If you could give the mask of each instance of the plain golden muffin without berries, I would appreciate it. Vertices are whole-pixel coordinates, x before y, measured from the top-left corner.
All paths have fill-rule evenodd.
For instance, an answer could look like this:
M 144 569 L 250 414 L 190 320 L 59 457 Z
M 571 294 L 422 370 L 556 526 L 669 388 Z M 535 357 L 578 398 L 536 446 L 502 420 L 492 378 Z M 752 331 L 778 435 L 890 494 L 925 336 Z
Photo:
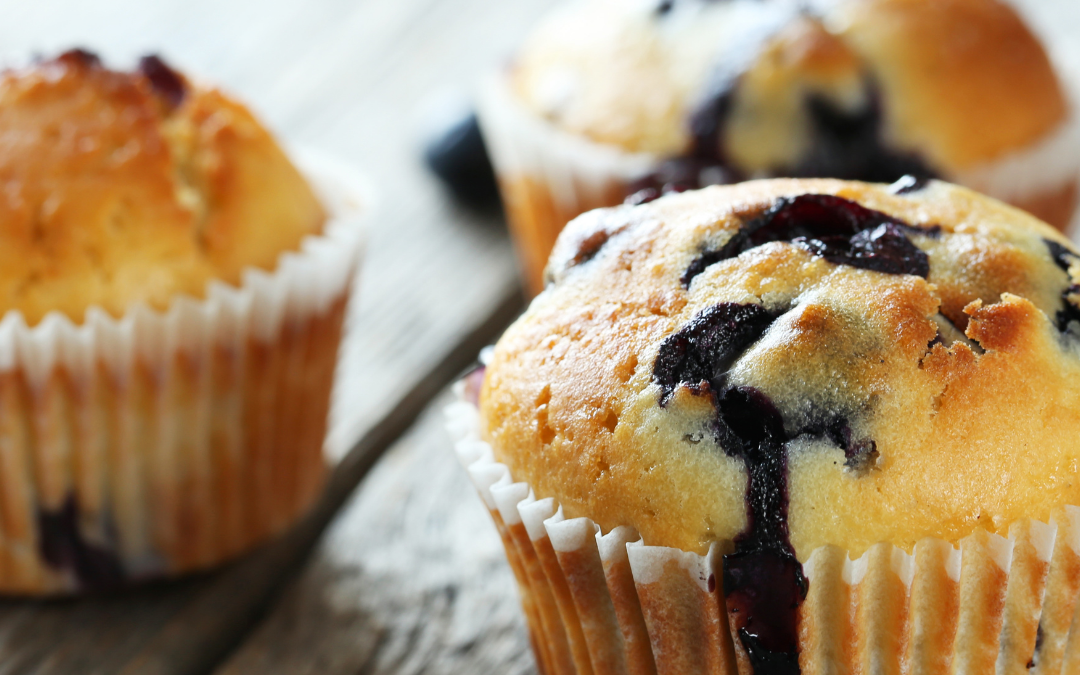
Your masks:
M 88 307 L 98 305 L 117 317 L 139 301 L 163 310 L 177 294 L 202 297 L 210 279 L 237 285 L 246 266 L 272 270 L 282 252 L 297 249 L 305 235 L 320 233 L 325 214 L 313 191 L 268 132 L 245 107 L 216 90 L 194 84 L 154 57 L 146 57 L 133 73 L 106 69 L 94 55 L 76 50 L 28 67 L 5 71 L 0 77 L 0 313 L 20 310 L 31 325 L 55 309 L 79 323 Z
M 75 50 L 0 75 L 0 594 L 41 595 L 109 590 L 211 567 L 241 554 L 294 524 L 318 498 L 326 475 L 325 441 L 338 349 L 362 247 L 366 200 L 362 181 L 332 160 L 305 157 L 303 176 L 264 126 L 240 103 L 175 71 L 155 55 L 142 58 L 133 72 L 112 71 L 90 52 Z
M 1023 517 L 1048 522 L 1054 508 L 1080 503 L 1080 255 L 1057 231 L 1017 209 L 945 182 L 905 181 L 889 186 L 821 179 L 777 179 L 682 193 L 641 205 L 597 210 L 573 220 L 561 236 L 547 268 L 547 288 L 501 339 L 487 368 L 480 404 L 484 437 L 515 478 L 562 505 L 567 517 L 589 516 L 604 530 L 628 524 L 641 533 L 645 544 L 704 553 L 712 542 L 774 537 L 803 563 L 816 548 L 832 544 L 856 556 L 881 541 L 910 551 L 925 536 L 955 542 L 980 528 L 1001 534 Z

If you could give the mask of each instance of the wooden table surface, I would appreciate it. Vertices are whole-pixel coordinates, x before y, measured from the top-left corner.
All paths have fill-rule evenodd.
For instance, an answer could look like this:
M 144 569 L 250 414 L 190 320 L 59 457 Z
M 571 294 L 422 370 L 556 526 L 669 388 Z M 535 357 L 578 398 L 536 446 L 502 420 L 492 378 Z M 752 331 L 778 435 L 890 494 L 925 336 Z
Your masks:
M 423 169 L 417 147 L 425 113 L 469 93 L 479 74 L 505 56 L 551 0 L 362 0 L 356 1 L 194 0 L 147 3 L 136 0 L 102 0 L 92 3 L 3 0 L 0 27 L 0 63 L 11 65 L 78 45 L 96 50 L 112 65 L 127 67 L 141 54 L 156 52 L 186 71 L 219 83 L 248 102 L 289 144 L 313 148 L 353 164 L 370 177 L 380 197 L 343 351 L 328 448 L 338 464 L 326 496 L 313 514 L 283 540 L 217 572 L 107 598 L 43 601 L 0 600 L 0 673 L 534 673 L 511 577 L 496 533 L 452 453 L 440 421 L 446 386 L 522 307 L 513 262 L 500 216 L 458 207 Z M 1021 7 L 1037 30 L 1047 36 L 1058 59 L 1080 73 L 1080 4 L 1075 0 L 1023 0 Z

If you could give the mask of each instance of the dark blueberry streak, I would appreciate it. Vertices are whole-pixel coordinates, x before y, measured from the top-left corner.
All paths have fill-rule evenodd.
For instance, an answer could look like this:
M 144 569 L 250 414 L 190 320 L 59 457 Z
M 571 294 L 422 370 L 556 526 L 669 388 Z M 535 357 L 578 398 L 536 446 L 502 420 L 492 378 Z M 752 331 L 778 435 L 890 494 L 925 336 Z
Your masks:
M 926 278 L 929 273 L 929 258 L 910 241 L 900 229 L 891 223 L 882 223 L 873 229 L 858 232 L 849 239 L 842 236 L 817 239 L 801 237 L 791 240 L 798 246 L 833 263 L 891 274 L 909 274 Z
M 733 387 L 725 390 L 718 402 L 717 436 L 720 444 L 729 455 L 741 458 L 745 461 L 749 476 L 748 498 L 750 522 L 747 532 L 739 538 L 740 549 L 774 548 L 787 540 L 788 533 L 786 520 L 787 504 L 786 473 L 786 453 L 782 446 L 788 439 L 784 429 L 783 417 L 766 395 L 751 387 Z
M 845 454 L 845 468 L 860 476 L 864 475 L 874 468 L 879 454 L 876 448 L 876 442 L 871 439 L 860 439 L 856 438 L 848 420 L 839 414 L 812 421 L 802 428 L 798 435 L 821 440 L 826 440 L 843 449 Z
M 1080 308 L 1069 299 L 1070 295 L 1080 293 L 1080 286 L 1071 282 L 1062 292 L 1063 308 L 1056 313 L 1056 325 L 1061 332 L 1068 332 L 1070 324 L 1074 322 L 1080 323 Z M 1044 240 L 1049 249 L 1052 258 L 1057 266 L 1068 274 L 1070 266 L 1080 260 L 1080 256 L 1062 244 L 1049 240 Z
M 665 405 L 679 386 L 687 386 L 697 395 L 709 395 L 718 411 L 713 425 L 717 442 L 729 455 L 743 459 L 748 475 L 747 500 L 749 528 L 736 539 L 736 552 L 724 557 L 724 589 L 728 610 L 757 675 L 798 673 L 797 628 L 797 609 L 806 595 L 807 583 L 788 539 L 787 506 L 786 434 L 782 415 L 765 395 L 751 387 L 727 387 L 727 372 L 734 360 L 762 336 L 778 315 L 758 305 L 723 303 L 704 310 L 680 330 L 663 341 L 654 365 L 653 378 L 662 388 L 661 405 Z
M 705 309 L 661 344 L 653 369 L 653 379 L 661 388 L 660 404 L 666 407 L 677 388 L 686 387 L 695 395 L 708 396 L 717 411 L 712 424 L 716 442 L 728 455 L 743 460 L 748 478 L 746 497 L 748 528 L 735 539 L 736 551 L 724 557 L 724 589 L 727 609 L 756 675 L 794 675 L 799 673 L 797 611 L 806 596 L 808 585 L 790 542 L 787 520 L 788 504 L 787 444 L 799 436 L 827 440 L 844 449 L 846 467 L 862 475 L 876 464 L 877 452 L 874 440 L 856 439 L 846 418 L 835 414 L 820 416 L 795 429 L 786 428 L 784 417 L 767 395 L 752 387 L 728 385 L 728 373 L 736 359 L 761 338 L 781 313 L 753 304 L 722 303 Z
M 705 99 L 691 116 L 689 122 L 692 141 L 690 156 L 700 162 L 713 164 L 722 167 L 730 167 L 732 163 L 729 158 L 724 140 L 724 124 L 734 108 L 736 91 L 740 77 L 732 72 L 725 72 L 716 77 L 720 82 L 713 87 L 717 93 Z
M 741 76 L 749 69 L 770 38 L 793 16 L 791 11 L 774 3 L 759 14 L 731 43 L 724 45 L 717 57 L 717 66 L 712 73 L 705 88 L 705 93 L 694 108 L 688 121 L 691 139 L 690 148 L 685 155 L 671 158 L 660 165 L 655 171 L 630 185 L 626 193 L 631 203 L 645 203 L 665 194 L 701 188 L 710 185 L 736 183 L 748 178 L 729 158 L 724 141 L 724 133 L 727 121 L 733 110 Z M 670 11 L 674 3 L 661 3 L 658 13 L 662 15 Z
M 881 97 L 874 83 L 868 81 L 865 87 L 869 104 L 860 111 L 852 113 L 840 109 L 823 97 L 811 95 L 805 103 L 812 125 L 810 150 L 795 166 L 781 169 L 776 174 L 797 177 L 825 177 L 872 182 L 893 182 L 906 175 L 910 175 L 925 179 L 934 177 L 938 174 L 918 156 L 888 148 L 882 137 L 883 118 Z
M 187 92 L 187 86 L 183 78 L 157 55 L 149 55 L 141 58 L 138 67 L 138 72 L 146 77 L 154 91 L 159 96 L 172 108 L 178 107 L 183 101 Z
M 762 11 L 750 20 L 737 37 L 722 48 L 716 58 L 716 66 L 701 97 L 687 120 L 691 141 L 684 155 L 671 158 L 650 174 L 630 185 L 626 193 L 632 203 L 644 203 L 665 194 L 713 185 L 739 182 L 750 177 L 749 167 L 741 166 L 730 156 L 725 140 L 731 116 L 735 110 L 743 75 L 751 69 L 773 37 L 795 17 L 793 10 L 780 3 L 762 3 Z M 854 111 L 844 109 L 820 94 L 809 93 L 801 103 L 809 126 L 809 147 L 792 164 L 767 167 L 754 171 L 755 177 L 825 177 L 873 182 L 893 182 L 907 175 L 921 182 L 940 174 L 919 155 L 890 147 L 885 137 L 884 105 L 880 91 L 871 75 L 864 78 L 865 105 Z M 673 9 L 674 2 L 666 1 L 657 5 L 657 16 L 662 17 Z
M 38 516 L 38 525 L 40 540 L 40 553 L 44 561 L 55 569 L 68 571 L 72 573 L 81 589 L 94 591 L 114 589 L 124 584 L 126 577 L 122 564 L 113 552 L 96 546 L 85 541 L 79 528 L 79 508 L 74 496 L 70 494 L 58 511 L 40 510 Z
M 790 552 L 774 547 L 751 548 L 738 544 L 738 551 L 724 557 L 724 589 L 730 620 L 738 626 L 737 633 L 753 667 L 754 675 L 794 675 L 800 672 L 798 661 L 797 610 L 805 598 L 808 587 L 801 565 Z
M 783 417 L 766 395 L 751 387 L 727 388 L 717 403 L 718 413 L 716 428 L 718 441 L 729 455 L 742 459 L 748 474 L 747 497 L 749 528 L 735 540 L 736 552 L 724 557 L 724 588 L 729 612 L 757 675 L 798 673 L 797 609 L 807 593 L 807 583 L 789 541 L 787 521 L 788 499 L 786 442 L 790 440 L 785 432 Z
M 654 365 L 653 377 L 663 390 L 661 405 L 665 405 L 679 386 L 687 386 L 697 395 L 721 391 L 726 380 L 726 373 L 735 359 L 760 337 L 778 316 L 759 305 L 750 304 L 722 303 L 703 310 L 678 332 L 668 337 L 662 344 Z
M 852 201 L 835 196 L 807 194 L 779 199 L 767 212 L 751 221 L 717 250 L 705 252 L 691 262 L 681 280 L 687 288 L 694 278 L 712 264 L 735 257 L 746 251 L 769 242 L 788 241 L 831 262 L 891 274 L 910 274 L 926 278 L 929 273 L 929 260 L 926 254 L 908 239 L 907 233 L 919 233 L 936 237 L 937 230 L 915 228 L 885 214 L 868 209 Z

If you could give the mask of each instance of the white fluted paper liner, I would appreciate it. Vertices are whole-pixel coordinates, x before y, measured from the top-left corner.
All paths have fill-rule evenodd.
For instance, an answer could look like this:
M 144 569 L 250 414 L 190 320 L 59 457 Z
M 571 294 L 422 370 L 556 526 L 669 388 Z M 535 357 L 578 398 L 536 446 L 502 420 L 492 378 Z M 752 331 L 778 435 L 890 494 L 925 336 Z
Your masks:
M 482 87 L 478 101 L 478 111 L 487 141 L 490 137 L 492 161 L 501 173 L 539 176 L 548 181 L 554 196 L 561 204 L 571 206 L 581 199 L 577 193 L 588 186 L 599 187 L 613 179 L 629 183 L 654 169 L 663 158 L 647 153 L 633 153 L 612 145 L 596 143 L 562 130 L 526 108 L 511 91 L 504 72 L 489 74 Z
M 525 277 L 531 291 L 535 293 L 542 289 L 542 273 L 555 239 L 567 222 L 586 210 L 622 203 L 627 184 L 648 173 L 659 164 L 661 158 L 648 154 L 630 153 L 616 147 L 591 142 L 561 130 L 542 118 L 531 113 L 518 101 L 510 90 L 504 73 L 498 72 L 486 79 L 478 95 L 477 110 L 487 147 L 500 184 L 500 189 Z
M 1075 182 L 1080 173 L 1080 120 L 1072 118 L 1031 146 L 1008 154 L 998 160 L 965 170 L 948 179 L 952 181 L 1007 202 L 1022 202 L 1033 197 L 1054 192 Z
M 118 319 L 98 308 L 89 308 L 81 325 L 56 312 L 29 328 L 20 312 L 8 312 L 0 322 L 0 593 L 53 593 L 107 586 L 204 567 L 231 557 L 291 523 L 317 495 L 324 472 L 322 448 L 330 390 L 345 307 L 362 248 L 362 219 L 370 210 L 370 191 L 351 171 L 328 160 L 307 156 L 301 164 L 328 210 L 323 234 L 305 238 L 299 251 L 283 253 L 274 272 L 246 269 L 239 287 L 211 281 L 204 300 L 180 296 L 163 312 L 139 304 Z
M 1012 524 L 1006 538 L 980 529 L 954 544 L 931 537 L 918 542 L 911 553 L 882 542 L 855 558 L 829 545 L 814 551 L 803 565 L 809 592 L 799 611 L 799 644 L 801 673 L 997 673 L 1072 674 L 1080 664 L 1080 508 L 1069 506 L 1056 509 L 1049 524 L 1027 519 Z M 628 673 L 635 675 L 717 673 L 753 673 L 739 639 L 730 630 L 722 586 L 722 542 L 715 543 L 706 555 L 644 544 L 631 528 L 621 526 L 605 534 L 588 518 L 566 519 L 559 505 L 550 498 L 537 499 L 526 483 L 514 482 L 507 467 L 494 461 L 492 449 L 466 426 L 478 420 L 475 404 L 460 400 L 445 411 L 459 455 L 498 528 L 517 579 L 540 671 L 547 674 Z
M 1063 74 L 1062 83 L 1068 94 L 1073 116 L 1029 147 L 1008 154 L 995 161 L 967 169 L 947 179 L 1007 202 L 1023 204 L 1040 196 L 1051 195 L 1080 181 L 1080 96 L 1080 69 L 1074 66 L 1067 67 L 1058 63 L 1058 70 Z M 1080 217 L 1080 209 L 1077 209 L 1065 232 L 1076 231 L 1076 224 Z
M 621 204 L 631 183 L 654 170 L 665 158 L 653 154 L 629 152 L 613 145 L 600 143 L 564 130 L 528 109 L 512 92 L 505 71 L 497 71 L 484 80 L 478 99 L 479 119 L 497 176 L 527 282 L 534 293 L 542 289 L 542 271 L 558 233 L 569 220 L 590 209 Z M 1035 143 L 992 162 L 972 167 L 944 178 L 1002 200 L 1022 205 L 1055 196 L 1080 181 L 1080 118 L 1073 117 Z

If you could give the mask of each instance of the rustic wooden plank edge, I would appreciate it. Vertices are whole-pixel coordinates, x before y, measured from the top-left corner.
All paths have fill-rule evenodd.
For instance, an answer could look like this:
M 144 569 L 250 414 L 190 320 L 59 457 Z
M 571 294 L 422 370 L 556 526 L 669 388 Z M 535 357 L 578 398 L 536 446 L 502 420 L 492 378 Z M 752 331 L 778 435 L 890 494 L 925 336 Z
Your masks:
M 502 331 L 525 308 L 521 288 L 515 287 L 506 293 L 492 312 L 462 339 L 402 397 L 398 403 L 355 444 L 332 473 L 323 496 L 307 517 L 279 540 L 229 567 L 211 580 L 210 586 L 177 614 L 127 662 L 120 672 L 125 674 L 158 675 L 198 675 L 211 672 L 225 660 L 259 622 L 286 585 L 302 567 L 326 527 L 364 476 L 386 450 L 409 429 L 433 399 L 474 362 L 480 349 L 494 341 Z M 192 644 L 199 644 L 201 649 L 192 649 Z

